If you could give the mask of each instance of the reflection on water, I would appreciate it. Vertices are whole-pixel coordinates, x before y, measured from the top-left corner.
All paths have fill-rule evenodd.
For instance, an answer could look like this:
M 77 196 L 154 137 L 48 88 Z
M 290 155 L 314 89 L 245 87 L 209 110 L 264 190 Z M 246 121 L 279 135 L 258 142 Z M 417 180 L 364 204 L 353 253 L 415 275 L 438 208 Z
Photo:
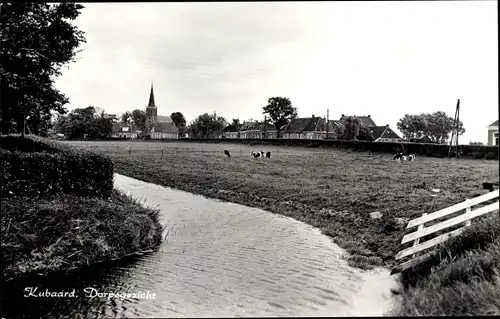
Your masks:
M 342 251 L 316 229 L 290 218 L 243 206 L 214 200 L 140 181 L 116 174 L 115 187 L 144 200 L 145 205 L 160 208 L 169 235 L 157 251 L 130 261 L 92 267 L 57 280 L 45 278 L 38 280 L 39 291 L 49 286 L 51 291 L 81 291 L 78 298 L 57 298 L 42 302 L 33 298 L 23 298 L 24 282 L 17 287 L 4 287 L 4 295 L 9 295 L 8 306 L 3 315 L 17 317 L 21 314 L 30 312 L 38 317 L 43 315 L 69 317 L 94 317 L 98 314 L 108 317 L 167 317 L 302 316 L 336 316 L 381 315 L 391 305 L 390 288 L 397 286 L 386 269 L 364 272 L 349 267 L 341 257 Z M 131 293 L 148 291 L 155 294 L 155 299 L 125 298 L 87 298 L 83 292 L 84 287 L 92 287 L 101 292 Z M 21 299 L 25 306 L 21 308 L 13 306 L 12 299 Z

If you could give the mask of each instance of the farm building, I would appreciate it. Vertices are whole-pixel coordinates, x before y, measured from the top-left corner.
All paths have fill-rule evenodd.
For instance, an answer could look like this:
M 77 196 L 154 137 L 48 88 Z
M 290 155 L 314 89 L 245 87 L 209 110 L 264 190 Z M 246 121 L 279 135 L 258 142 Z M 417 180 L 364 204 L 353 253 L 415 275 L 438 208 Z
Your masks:
M 250 130 L 249 129 L 257 123 L 259 123 L 256 121 L 246 121 L 240 126 L 238 134 L 239 138 L 243 139 L 256 138 L 258 137 L 252 137 L 256 135 L 254 131 Z
M 221 138 L 233 139 L 237 139 L 239 138 L 239 134 L 240 128 L 242 125 L 238 125 L 236 126 L 232 124 L 230 124 L 224 128 L 221 134 Z
M 327 124 L 326 120 L 320 117 L 316 117 L 313 115 L 308 118 L 300 118 L 292 119 L 289 124 L 285 125 L 282 131 L 282 138 L 287 139 L 322 139 L 326 138 L 327 130 Z M 328 124 L 328 132 L 334 132 L 334 127 L 330 120 Z
M 277 138 L 277 132 L 276 127 L 268 123 L 260 122 L 256 122 L 251 126 L 244 131 L 244 135 L 248 138 Z
M 498 146 L 499 144 L 499 122 L 498 120 L 488 126 L 488 144 L 486 145 L 494 146 L 492 145 Z
M 385 125 L 387 126 L 373 126 L 369 127 L 370 130 L 375 140 L 373 141 L 378 142 L 397 142 L 399 143 L 405 141 L 400 137 L 388 126 L 390 125 Z
M 178 139 L 179 137 L 178 128 L 174 124 L 170 116 L 161 116 L 157 114 L 158 110 L 157 106 L 155 104 L 153 86 L 151 84 L 151 88 L 148 106 L 146 108 L 146 128 L 141 137 L 155 139 Z
M 141 132 L 140 130 L 135 129 L 134 125 L 132 124 L 117 123 L 113 123 L 112 132 L 112 137 L 115 138 L 123 138 L 134 139 L 138 138 L 138 137 Z

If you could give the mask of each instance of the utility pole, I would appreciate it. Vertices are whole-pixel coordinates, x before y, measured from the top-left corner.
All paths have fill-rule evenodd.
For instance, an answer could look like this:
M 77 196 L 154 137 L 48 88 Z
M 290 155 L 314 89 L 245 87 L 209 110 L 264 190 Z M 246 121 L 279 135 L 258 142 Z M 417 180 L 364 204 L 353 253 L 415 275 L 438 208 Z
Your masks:
M 457 160 L 459 157 L 459 121 L 460 105 L 460 101 L 458 98 L 456 109 L 456 146 L 456 154 Z
M 326 137 L 328 140 L 329 128 L 329 109 L 327 109 L 326 124 Z
M 263 123 L 264 127 L 264 139 L 267 139 L 267 116 L 265 116 L 264 121 L 264 125 Z
M 449 152 L 448 157 L 451 157 L 451 152 L 454 139 L 455 139 L 456 145 L 456 156 L 458 157 L 458 141 L 459 121 L 459 112 L 460 100 L 458 99 L 453 125 L 452 134 L 450 141 Z

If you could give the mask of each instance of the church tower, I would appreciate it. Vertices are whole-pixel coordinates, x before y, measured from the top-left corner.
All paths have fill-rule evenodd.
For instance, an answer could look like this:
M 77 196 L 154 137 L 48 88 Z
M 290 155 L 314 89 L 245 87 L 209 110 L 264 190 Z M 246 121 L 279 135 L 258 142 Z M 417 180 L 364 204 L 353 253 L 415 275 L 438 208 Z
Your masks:
M 157 123 L 157 107 L 155 106 L 154 95 L 153 87 L 153 83 L 151 84 L 151 88 L 148 106 L 146 108 L 146 127 L 148 127 L 153 124 Z

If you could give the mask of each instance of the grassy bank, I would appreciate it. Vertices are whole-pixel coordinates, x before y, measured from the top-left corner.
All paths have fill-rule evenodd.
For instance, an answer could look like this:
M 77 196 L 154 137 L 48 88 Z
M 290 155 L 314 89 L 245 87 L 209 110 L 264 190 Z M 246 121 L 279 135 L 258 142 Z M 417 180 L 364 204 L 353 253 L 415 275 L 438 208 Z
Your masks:
M 497 180 L 499 173 L 498 163 L 493 161 L 417 157 L 415 162 L 396 163 L 389 154 L 373 154 L 366 152 L 348 152 L 335 149 L 320 149 L 276 146 L 258 146 L 226 144 L 131 142 L 69 142 L 79 148 L 92 148 L 109 156 L 115 163 L 115 172 L 146 181 L 176 188 L 198 194 L 256 207 L 295 218 L 319 228 L 350 253 L 348 261 L 351 265 L 367 269 L 380 265 L 389 267 L 395 265 L 394 256 L 397 252 L 408 220 L 455 204 L 475 195 L 484 193 L 481 183 L 485 180 Z M 251 150 L 272 151 L 272 158 L 267 160 L 257 160 L 250 157 Z M 374 219 L 369 215 L 373 212 L 381 212 L 383 217 Z M 223 155 L 224 148 L 233 155 L 229 159 Z M 440 189 L 437 193 L 432 189 Z
M 435 258 L 426 265 L 422 265 L 403 274 L 402 281 L 405 286 L 401 295 L 401 302 L 390 312 L 390 316 L 461 316 L 465 315 L 494 316 L 500 316 L 500 233 L 498 215 L 490 215 L 490 216 L 474 223 L 464 234 L 445 243 Z
M 2 215 L 1 229 L 2 233 L 2 282 L 9 279 L 54 271 L 69 270 L 101 261 L 120 258 L 136 252 L 153 248 L 160 243 L 162 231 L 159 221 L 158 211 L 144 208 L 134 200 L 115 190 L 108 199 L 75 196 L 68 194 L 35 199 L 31 198 L 19 197 L 2 199 L 1 205 Z

